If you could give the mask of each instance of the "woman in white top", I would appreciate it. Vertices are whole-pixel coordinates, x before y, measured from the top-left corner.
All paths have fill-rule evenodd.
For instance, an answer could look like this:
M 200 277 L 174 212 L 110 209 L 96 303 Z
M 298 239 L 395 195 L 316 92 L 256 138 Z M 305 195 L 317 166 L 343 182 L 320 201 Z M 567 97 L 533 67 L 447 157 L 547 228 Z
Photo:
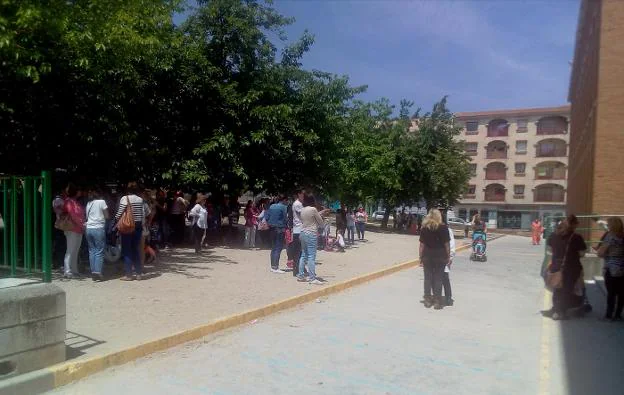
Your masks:
M 308 282 L 312 284 L 321 284 L 324 282 L 316 277 L 315 266 L 316 255 L 318 244 L 318 228 L 324 224 L 324 220 L 315 207 L 315 201 L 314 196 L 309 195 L 304 198 L 304 207 L 300 215 L 302 223 L 302 230 L 300 235 L 300 239 L 302 250 L 301 257 L 299 262 L 298 281 L 303 282 Z M 308 278 L 303 277 L 306 265 L 308 270 Z M 327 210 L 321 212 L 324 214 Z
M 105 227 L 106 221 L 109 217 L 108 207 L 104 199 L 100 188 L 95 188 L 89 191 L 89 201 L 86 207 L 86 238 L 88 245 L 90 268 L 93 281 L 102 281 L 103 277 L 102 273 L 104 256 L 104 251 L 106 244 L 106 234 Z
M 207 218 L 206 199 L 204 195 L 199 194 L 197 197 L 197 202 L 194 207 L 190 210 L 189 215 L 192 219 L 193 236 L 195 249 L 195 253 L 201 253 L 201 243 L 204 236 L 205 231 L 208 227 Z

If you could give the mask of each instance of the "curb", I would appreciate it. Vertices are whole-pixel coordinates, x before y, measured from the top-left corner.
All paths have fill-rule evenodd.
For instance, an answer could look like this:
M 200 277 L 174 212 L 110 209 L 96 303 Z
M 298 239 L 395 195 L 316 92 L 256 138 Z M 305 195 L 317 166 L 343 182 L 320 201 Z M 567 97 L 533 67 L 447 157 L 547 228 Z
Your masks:
M 314 300 L 320 297 L 338 293 L 345 290 L 370 281 L 404 270 L 420 266 L 420 262 L 416 259 L 399 264 L 357 277 L 310 292 L 283 300 L 258 308 L 234 314 L 200 326 L 141 344 L 119 351 L 74 362 L 64 362 L 53 366 L 0 381 L 0 395 L 39 394 L 68 384 L 109 368 L 130 362 L 156 352 L 165 350 L 206 336 L 221 331 L 235 327 Z M 471 243 L 456 247 L 456 252 L 470 248 Z

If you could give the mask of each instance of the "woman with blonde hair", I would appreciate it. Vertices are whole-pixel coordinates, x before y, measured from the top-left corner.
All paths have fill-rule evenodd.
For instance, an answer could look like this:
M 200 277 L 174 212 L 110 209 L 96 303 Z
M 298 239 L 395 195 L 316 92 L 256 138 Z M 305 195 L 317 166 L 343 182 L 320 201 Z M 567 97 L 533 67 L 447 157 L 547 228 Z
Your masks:
M 442 214 L 438 209 L 431 209 L 423 222 L 420 237 L 420 242 L 419 255 L 424 271 L 424 305 L 429 309 L 432 305 L 437 310 L 442 309 L 444 305 L 442 298 L 442 287 L 445 267 L 450 261 L 450 239 L 448 227 L 443 223 Z
M 605 283 L 607 290 L 607 306 L 605 319 L 612 320 L 622 320 L 622 313 L 624 309 L 624 225 L 621 219 L 617 217 L 610 217 L 607 221 L 609 231 L 604 237 L 597 252 L 598 256 L 604 258 L 604 266 L 603 268 Z

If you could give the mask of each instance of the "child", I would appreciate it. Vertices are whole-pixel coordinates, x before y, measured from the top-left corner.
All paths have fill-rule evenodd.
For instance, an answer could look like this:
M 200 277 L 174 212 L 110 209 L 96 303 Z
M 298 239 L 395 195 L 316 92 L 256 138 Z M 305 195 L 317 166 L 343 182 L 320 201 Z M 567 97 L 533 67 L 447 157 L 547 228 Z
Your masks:
M 446 302 L 446 306 L 453 306 L 454 301 L 452 298 L 452 294 L 449 274 L 453 259 L 455 255 L 456 251 L 455 241 L 453 232 L 450 227 L 448 228 L 450 239 L 449 243 L 450 245 L 450 262 L 446 265 L 443 278 L 443 284 L 444 294 Z

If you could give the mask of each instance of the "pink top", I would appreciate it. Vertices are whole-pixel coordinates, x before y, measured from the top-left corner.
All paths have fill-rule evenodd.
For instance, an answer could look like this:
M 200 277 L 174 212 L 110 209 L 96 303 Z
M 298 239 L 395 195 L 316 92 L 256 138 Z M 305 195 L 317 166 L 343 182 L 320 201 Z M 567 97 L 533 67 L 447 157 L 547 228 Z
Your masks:
M 245 211 L 245 217 L 246 221 L 245 226 L 248 227 L 252 227 L 256 225 L 257 223 L 257 216 L 258 214 L 255 208 L 251 207 L 253 208 L 247 209 Z
M 82 234 L 84 231 L 85 216 L 85 212 L 83 208 L 75 199 L 71 198 L 66 198 L 64 204 L 63 211 L 68 214 L 72 221 L 74 226 L 71 231 L 77 233 Z

